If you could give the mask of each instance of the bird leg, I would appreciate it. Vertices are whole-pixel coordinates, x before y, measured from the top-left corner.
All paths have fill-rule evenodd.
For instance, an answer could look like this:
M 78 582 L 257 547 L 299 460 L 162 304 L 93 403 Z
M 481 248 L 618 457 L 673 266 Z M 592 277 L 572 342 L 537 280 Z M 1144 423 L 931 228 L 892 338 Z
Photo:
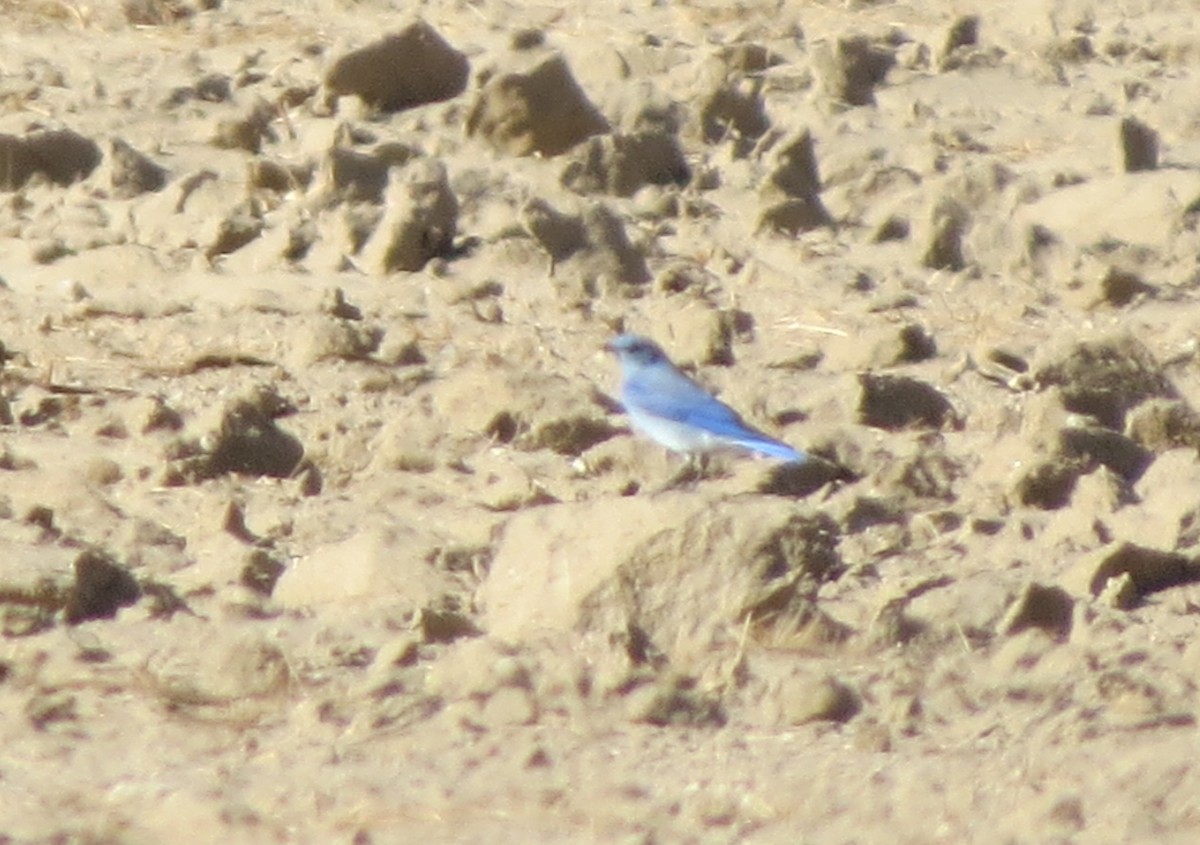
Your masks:
M 687 453 L 683 466 L 671 477 L 661 489 L 660 492 L 682 489 L 689 489 L 695 486 L 700 482 L 709 478 L 716 477 L 721 473 L 714 472 L 708 453 Z

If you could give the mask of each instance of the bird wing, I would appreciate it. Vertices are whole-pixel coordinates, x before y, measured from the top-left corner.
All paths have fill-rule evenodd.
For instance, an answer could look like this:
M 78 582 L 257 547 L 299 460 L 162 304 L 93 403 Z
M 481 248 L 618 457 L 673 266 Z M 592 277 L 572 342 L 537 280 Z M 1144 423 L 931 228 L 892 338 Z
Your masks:
M 642 413 L 701 429 L 720 439 L 759 453 L 786 460 L 804 460 L 804 455 L 791 447 L 752 428 L 733 410 L 671 365 L 644 369 L 624 385 L 623 397 L 626 407 L 634 406 Z
M 664 366 L 643 370 L 624 384 L 623 400 L 627 407 L 632 406 L 645 413 L 665 419 L 704 428 L 716 434 L 730 433 L 746 426 L 734 411 L 674 367 Z

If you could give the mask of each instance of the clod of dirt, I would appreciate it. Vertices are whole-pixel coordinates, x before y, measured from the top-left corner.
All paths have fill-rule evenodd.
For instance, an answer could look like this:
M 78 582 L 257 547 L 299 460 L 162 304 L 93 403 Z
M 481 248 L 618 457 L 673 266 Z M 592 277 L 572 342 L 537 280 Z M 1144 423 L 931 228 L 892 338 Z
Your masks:
M 1086 559 L 1066 577 L 1068 589 L 1075 586 L 1085 587 L 1089 595 L 1095 598 L 1112 589 L 1112 580 L 1127 579 L 1128 587 L 1117 594 L 1116 605 L 1123 609 L 1132 607 L 1150 593 L 1200 581 L 1200 564 L 1194 559 L 1175 552 L 1165 551 L 1130 542 L 1123 542 L 1116 547 L 1103 549 Z
M 1111 266 L 1099 281 L 1099 299 L 1104 302 L 1115 307 L 1121 307 L 1131 304 L 1138 296 L 1152 296 L 1155 292 L 1155 287 L 1147 283 L 1136 273 Z
M 969 219 L 967 212 L 958 202 L 944 198 L 932 206 L 922 234 L 915 239 L 921 265 L 930 269 L 957 271 L 964 269 L 966 265 L 963 242 Z
M 1022 505 L 1047 510 L 1057 510 L 1069 504 L 1076 485 L 1085 468 L 1079 461 L 1056 458 L 1036 464 L 1020 476 L 1014 486 L 1015 499 Z
M 398 607 L 413 612 L 426 608 L 436 608 L 455 587 L 454 577 L 428 563 L 444 544 L 443 539 L 418 526 L 398 523 L 386 527 L 358 533 L 344 540 L 319 547 L 304 557 L 291 563 L 276 582 L 271 596 L 284 607 L 307 607 L 348 600 L 386 597 Z
M 874 89 L 883 81 L 895 62 L 894 52 L 878 44 L 866 36 L 857 35 L 839 38 L 833 45 L 823 44 L 814 52 L 813 65 L 822 93 L 836 105 L 849 106 L 873 105 L 874 101 Z
M 748 625 L 754 633 L 783 641 L 803 630 L 816 614 L 815 597 L 819 585 L 840 575 L 836 524 L 827 515 L 794 513 L 794 504 L 777 499 L 712 503 L 685 496 L 665 496 L 555 505 L 518 513 L 506 525 L 492 567 L 479 595 L 486 631 L 502 640 L 517 642 L 551 631 L 577 630 L 598 644 L 627 642 L 631 631 L 638 631 L 639 648 L 601 656 L 607 660 L 634 659 L 652 651 L 702 670 L 706 661 L 719 659 L 711 647 L 732 629 Z M 614 523 L 624 527 L 618 535 L 611 531 Z
M 484 85 L 467 118 L 466 128 L 468 136 L 479 136 L 502 153 L 515 156 L 538 154 L 545 156 L 560 155 L 591 136 L 608 131 L 608 124 L 576 82 L 565 60 L 557 55 L 545 58 L 527 71 L 497 74 Z
M 465 90 L 469 71 L 469 63 L 465 55 L 446 42 L 438 32 L 422 20 L 416 20 L 401 30 L 336 58 L 325 75 L 324 85 L 332 95 L 356 95 L 367 105 L 386 111 L 398 111 L 453 98 Z
M 105 554 L 92 550 L 81 552 L 74 562 L 75 578 L 68 595 L 65 610 L 65 619 L 70 625 L 88 620 L 114 618 L 121 607 L 135 603 L 141 597 L 141 590 L 137 582 L 129 572 Z
M 598 444 L 615 436 L 623 430 L 602 419 L 589 416 L 578 415 L 551 420 L 539 426 L 517 442 L 518 447 L 530 449 L 548 449 L 562 455 L 577 456 Z
M 118 198 L 127 199 L 140 194 L 159 190 L 165 185 L 167 173 L 165 169 L 121 139 L 113 138 L 110 145 L 111 181 L 113 196 Z
M 801 233 L 822 227 L 832 225 L 834 221 L 818 196 L 814 195 L 806 198 L 784 200 L 765 208 L 761 213 L 755 227 L 756 232 L 769 231 L 793 237 Z
M 128 23 L 135 26 L 162 26 L 192 17 L 201 11 L 219 8 L 222 0 L 122 0 L 121 8 Z
M 1169 398 L 1153 398 L 1140 404 L 1126 415 L 1126 435 L 1155 453 L 1182 447 L 1200 448 L 1200 415 L 1186 402 Z
M 803 463 L 787 463 L 773 467 L 756 488 L 761 493 L 797 498 L 802 498 L 812 494 L 834 480 L 846 478 L 847 474 L 845 470 L 832 463 L 811 455 L 809 460 Z
M 1076 458 L 1102 464 L 1127 481 L 1136 481 L 1153 460 L 1153 454 L 1136 442 L 1117 432 L 1097 426 L 1069 426 L 1060 431 L 1060 443 L 1063 454 L 1070 460 Z
M 788 198 L 803 199 L 820 194 L 821 182 L 815 152 L 814 140 L 810 130 L 805 129 L 780 142 L 772 154 L 771 169 L 760 193 L 766 198 L 771 195 Z
M 954 20 L 947 29 L 944 40 L 940 47 L 937 57 L 939 71 L 946 72 L 956 69 L 962 65 L 962 54 L 967 51 L 963 48 L 974 48 L 979 42 L 980 15 L 964 15 Z
M 1058 639 L 1065 639 L 1071 631 L 1074 601 L 1067 591 L 1057 586 L 1049 586 L 1031 582 L 1026 584 L 1021 593 L 1009 608 L 999 626 L 1001 632 L 1010 635 L 1032 628 L 1037 628 Z
M 927 383 L 911 377 L 880 375 L 866 373 L 858 376 L 861 390 L 858 412 L 859 420 L 862 424 L 894 431 L 910 428 L 929 428 L 958 427 L 961 423 L 951 404 L 941 392 Z
M 869 355 L 870 366 L 890 367 L 908 363 L 915 363 L 935 357 L 937 353 L 937 344 L 933 337 L 923 326 L 913 323 L 902 326 L 899 331 L 889 330 L 884 337 L 875 344 Z
M 241 117 L 218 122 L 213 134 L 212 142 L 214 146 L 224 149 L 240 149 L 256 154 L 260 152 L 264 141 L 268 140 L 272 141 L 276 138 L 269 124 L 277 117 L 277 109 L 269 103 L 261 99 L 250 108 L 247 114 Z
M 782 725 L 799 725 L 816 721 L 847 722 L 862 709 L 862 702 L 853 689 L 834 678 L 799 670 L 781 679 L 770 697 L 770 706 L 778 711 L 776 722 Z
M 1158 162 L 1159 137 L 1157 132 L 1149 126 L 1135 118 L 1128 117 L 1121 120 L 1119 127 L 1119 162 L 1122 172 L 1136 172 L 1156 169 Z
M 328 206 L 343 202 L 383 203 L 391 168 L 404 166 L 419 155 L 415 149 L 401 144 L 384 144 L 369 153 L 334 145 L 325 155 L 314 179 L 311 194 L 318 205 Z
M 261 209 L 254 202 L 246 201 L 239 204 L 229 211 L 227 215 L 219 220 L 214 231 L 206 240 L 207 244 L 204 251 L 205 257 L 211 260 L 221 255 L 225 255 L 239 250 L 257 239 L 263 232 L 265 225 Z
M 1041 387 L 1061 385 L 1064 404 L 1068 411 L 1093 416 L 1103 425 L 1117 431 L 1123 430 L 1127 413 L 1143 401 L 1154 398 L 1177 399 L 1179 394 L 1146 347 L 1131 336 L 1077 343 L 1057 359 L 1042 366 L 1036 373 L 1036 383 Z
M 255 188 L 271 191 L 281 194 L 306 190 L 312 182 L 314 170 L 313 165 L 304 163 L 294 164 L 259 158 L 249 163 L 247 170 L 249 184 Z
M 760 44 L 752 42 L 739 42 L 722 47 L 718 55 L 729 72 L 744 74 L 759 74 L 770 68 L 784 63 L 784 58 L 777 53 Z
M 291 675 L 288 659 L 278 645 L 249 630 L 228 630 L 218 634 L 198 627 L 195 631 L 172 642 L 170 647 L 155 653 L 147 668 L 156 685 L 156 691 L 171 709 L 195 714 L 230 715 L 230 708 L 251 703 L 257 699 L 268 699 L 284 691 Z M 200 625 L 194 620 L 188 619 L 175 623 L 183 626 Z
M 268 386 L 254 389 L 246 396 L 232 400 L 216 411 L 218 419 L 201 438 L 201 455 L 184 460 L 183 477 L 199 480 L 229 473 L 263 477 L 288 478 L 297 469 L 304 456 L 304 447 L 296 437 L 278 428 L 276 419 L 291 412 L 295 409 L 273 388 Z
M 332 360 L 362 360 L 367 358 L 379 348 L 384 333 L 380 328 L 363 324 L 357 321 L 323 315 L 303 320 L 296 320 L 289 330 L 291 345 L 289 360 L 301 366 Z
M 445 167 L 438 161 L 422 161 L 392 175 L 384 197 L 385 211 L 374 232 L 364 246 L 361 255 L 365 268 L 381 276 L 398 271 L 418 271 L 432 258 L 446 254 L 452 247 L 457 224 L 458 202 L 449 185 Z
M 1189 492 L 1200 488 L 1200 462 L 1194 448 L 1174 449 L 1159 455 L 1136 483 L 1133 490 L 1138 500 L 1118 510 L 1110 520 L 1112 532 L 1115 537 L 1135 541 L 1153 538 L 1155 545 L 1162 549 L 1193 554 L 1200 545 L 1200 502 Z
M 37 174 L 60 186 L 66 186 L 86 178 L 102 160 L 102 153 L 97 143 L 69 129 L 35 131 L 21 137 L 0 133 L 0 186 L 0 190 L 18 190 Z
M 569 258 L 587 245 L 587 234 L 581 217 L 561 213 L 542 198 L 536 196 L 520 209 L 520 222 L 522 227 L 546 252 L 555 264 L 559 263 Z
M 562 184 L 579 194 L 604 193 L 625 197 L 630 196 L 645 185 L 685 185 L 691 177 L 691 173 L 676 136 L 662 132 L 643 132 L 631 134 L 606 135 L 592 138 L 573 155 L 573 160 L 563 169 Z
M 743 80 L 730 84 L 723 84 L 708 94 L 701 106 L 699 116 L 701 133 L 705 143 L 718 144 L 728 140 L 733 142 L 736 154 L 745 155 L 749 153 L 756 141 L 764 135 L 771 126 L 766 115 L 762 98 L 760 80 Z
M 725 724 L 727 717 L 719 700 L 696 689 L 692 678 L 667 676 L 663 678 L 648 679 L 623 691 L 626 715 L 631 721 L 642 722 L 657 726 L 692 727 L 719 727 Z

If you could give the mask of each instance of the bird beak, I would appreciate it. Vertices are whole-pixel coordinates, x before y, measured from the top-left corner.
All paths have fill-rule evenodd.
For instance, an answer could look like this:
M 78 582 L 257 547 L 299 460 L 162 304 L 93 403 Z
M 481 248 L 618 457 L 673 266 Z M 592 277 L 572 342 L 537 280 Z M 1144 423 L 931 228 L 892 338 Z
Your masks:
M 602 347 L 605 352 L 611 353 L 615 354 L 616 350 L 614 346 L 612 341 L 608 341 Z

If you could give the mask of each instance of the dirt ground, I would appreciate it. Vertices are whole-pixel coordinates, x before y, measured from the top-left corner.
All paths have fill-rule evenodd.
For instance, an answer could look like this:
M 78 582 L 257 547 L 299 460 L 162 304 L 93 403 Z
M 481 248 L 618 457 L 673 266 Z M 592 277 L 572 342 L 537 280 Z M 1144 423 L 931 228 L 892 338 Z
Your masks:
M 0 843 L 997 843 L 1200 842 L 1200 411 L 1200 19 L 1191 0 L 948 3 L 633 0 L 621 3 L 339 0 L 0 0 Z M 680 460 L 628 432 L 605 342 L 621 331 L 644 333 L 757 427 L 815 456 L 801 468 L 723 456 L 700 482 L 676 483 Z

